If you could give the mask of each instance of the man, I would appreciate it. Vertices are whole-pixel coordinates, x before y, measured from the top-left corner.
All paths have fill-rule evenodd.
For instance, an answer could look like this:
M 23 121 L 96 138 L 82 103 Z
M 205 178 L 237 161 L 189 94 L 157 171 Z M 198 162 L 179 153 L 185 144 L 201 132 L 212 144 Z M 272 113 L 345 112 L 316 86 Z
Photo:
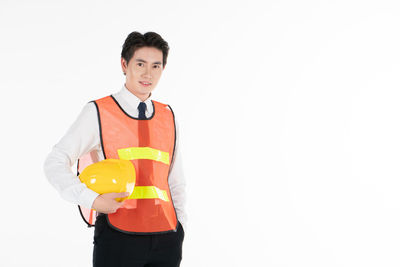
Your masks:
M 185 185 L 178 146 L 178 133 L 175 118 L 171 107 L 151 99 L 151 93 L 156 86 L 166 65 L 169 48 L 168 44 L 158 33 L 148 32 L 143 35 L 138 32 L 133 32 L 126 38 L 121 55 L 121 68 L 127 79 L 119 92 L 88 103 L 72 126 L 47 157 L 44 168 L 48 180 L 58 191 L 64 199 L 86 208 L 95 210 L 100 214 L 96 219 L 94 236 L 93 263 L 95 267 L 108 266 L 113 267 L 124 266 L 180 266 L 186 218 L 184 207 L 185 201 Z M 126 201 L 118 203 L 115 198 L 127 197 L 129 193 L 119 193 L 99 194 L 87 188 L 71 170 L 71 166 L 80 158 L 89 153 L 95 162 L 108 158 L 120 158 L 130 160 L 135 165 L 137 179 L 135 189 L 150 189 L 153 194 L 141 199 L 130 199 L 129 208 Z M 162 160 L 156 155 L 167 155 Z M 138 151 L 144 155 L 137 156 Z

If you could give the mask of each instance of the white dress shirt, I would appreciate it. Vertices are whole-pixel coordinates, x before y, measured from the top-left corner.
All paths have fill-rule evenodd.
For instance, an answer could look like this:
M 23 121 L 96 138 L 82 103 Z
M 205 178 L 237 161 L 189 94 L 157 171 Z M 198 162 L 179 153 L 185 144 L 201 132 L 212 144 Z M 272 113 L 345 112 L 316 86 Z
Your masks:
M 53 148 L 47 157 L 44 164 L 44 169 L 47 179 L 56 189 L 60 194 L 63 199 L 90 209 L 94 201 L 99 194 L 90 189 L 82 182 L 76 174 L 76 170 L 72 171 L 72 167 L 79 157 L 89 152 L 94 151 L 98 161 L 104 160 L 100 139 L 97 110 L 94 103 L 91 102 L 86 104 L 77 119 L 71 126 L 67 132 Z M 185 185 L 186 185 L 182 167 L 181 156 L 179 148 L 179 135 L 178 126 L 175 117 L 176 131 L 176 143 L 173 161 L 171 163 L 168 181 L 177 216 L 185 230 L 186 219 L 185 204 L 186 200 Z M 124 85 L 121 90 L 113 95 L 116 100 L 126 113 L 133 117 L 138 118 L 138 106 L 141 100 L 129 91 Z M 153 112 L 153 106 L 151 102 L 151 94 L 145 101 L 147 108 L 145 114 L 147 118 L 152 116 Z

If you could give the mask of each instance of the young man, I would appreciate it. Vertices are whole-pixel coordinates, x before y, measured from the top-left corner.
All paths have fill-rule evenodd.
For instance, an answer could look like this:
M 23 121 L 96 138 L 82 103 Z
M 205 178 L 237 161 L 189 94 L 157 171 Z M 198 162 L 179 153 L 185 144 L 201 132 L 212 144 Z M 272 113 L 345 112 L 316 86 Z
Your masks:
M 119 92 L 88 103 L 72 126 L 47 157 L 44 168 L 49 182 L 56 188 L 63 198 L 88 209 L 92 208 L 100 214 L 96 219 L 94 236 L 93 263 L 95 267 L 107 266 L 111 267 L 126 266 L 179 266 L 182 256 L 182 247 L 186 217 L 184 208 L 185 200 L 185 184 L 178 145 L 178 133 L 174 114 L 170 106 L 151 99 L 151 93 L 156 86 L 166 65 L 169 48 L 168 44 L 158 33 L 148 32 L 143 35 L 138 32 L 133 32 L 126 38 L 121 55 L 121 64 L 126 80 Z M 124 155 L 124 159 L 131 160 L 135 167 L 137 180 L 135 189 L 151 189 L 146 197 L 118 202 L 114 198 L 129 196 L 125 193 L 99 194 L 87 188 L 71 170 L 71 166 L 80 158 L 89 152 L 94 162 L 109 158 L 120 158 L 119 155 Z M 138 151 L 145 151 L 140 157 L 136 156 Z M 164 155 L 162 160 L 158 155 Z

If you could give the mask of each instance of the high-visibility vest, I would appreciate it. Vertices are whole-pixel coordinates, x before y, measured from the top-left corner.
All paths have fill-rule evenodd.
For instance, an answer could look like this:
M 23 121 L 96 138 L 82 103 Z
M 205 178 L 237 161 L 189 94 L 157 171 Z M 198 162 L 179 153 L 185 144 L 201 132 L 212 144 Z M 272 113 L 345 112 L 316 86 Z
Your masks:
M 114 213 L 106 215 L 109 225 L 113 228 L 122 232 L 138 234 L 148 234 L 177 231 L 177 218 L 168 183 L 168 175 L 174 154 L 176 138 L 174 115 L 171 106 L 152 100 L 154 114 L 150 118 L 140 119 L 132 117 L 126 113 L 111 95 L 94 101 L 98 114 L 101 145 L 105 159 L 122 159 L 129 160 L 134 164 L 136 172 L 136 182 L 134 191 L 125 201 L 123 206 Z M 79 207 L 82 216 L 90 227 L 94 224 L 97 212 Z M 89 153 L 78 160 L 78 174 L 88 165 L 95 161 L 93 154 Z

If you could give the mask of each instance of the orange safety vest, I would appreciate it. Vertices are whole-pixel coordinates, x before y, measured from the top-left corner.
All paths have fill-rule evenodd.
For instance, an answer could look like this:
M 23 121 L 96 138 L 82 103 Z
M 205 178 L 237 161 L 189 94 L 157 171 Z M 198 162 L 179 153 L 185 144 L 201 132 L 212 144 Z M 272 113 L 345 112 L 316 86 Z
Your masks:
M 152 101 L 154 111 L 152 117 L 145 119 L 133 118 L 126 113 L 112 95 L 94 101 L 97 109 L 100 129 L 100 137 L 103 154 L 105 159 L 124 159 L 131 160 L 135 167 L 136 173 L 136 181 L 133 198 L 125 200 L 124 205 L 114 213 L 106 215 L 109 225 L 113 228 L 122 232 L 138 234 L 148 234 L 177 231 L 177 218 L 168 183 L 168 177 L 174 153 L 176 138 L 174 114 L 170 106 L 156 101 Z M 93 210 L 89 210 L 79 206 L 80 211 L 83 218 L 89 226 L 93 226 L 96 218 L 97 212 Z M 94 162 L 94 155 L 89 153 L 79 158 L 78 163 L 78 174 L 88 165 Z

